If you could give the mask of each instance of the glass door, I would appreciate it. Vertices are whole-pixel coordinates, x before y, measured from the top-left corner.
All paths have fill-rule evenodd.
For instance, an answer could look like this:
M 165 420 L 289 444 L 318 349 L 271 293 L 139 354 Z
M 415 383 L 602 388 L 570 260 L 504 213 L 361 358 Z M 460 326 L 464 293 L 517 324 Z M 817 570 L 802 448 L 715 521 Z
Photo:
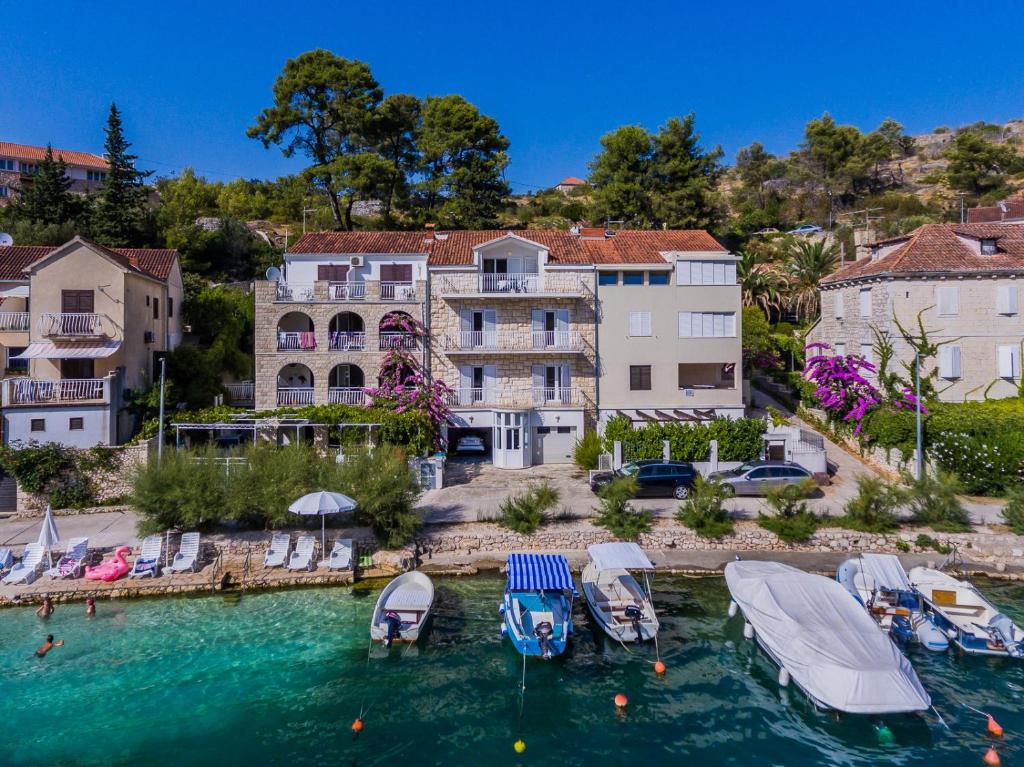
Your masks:
M 530 465 L 527 450 L 527 443 L 525 427 L 529 420 L 523 412 L 497 412 L 495 418 L 493 455 L 495 465 L 502 468 L 521 468 Z

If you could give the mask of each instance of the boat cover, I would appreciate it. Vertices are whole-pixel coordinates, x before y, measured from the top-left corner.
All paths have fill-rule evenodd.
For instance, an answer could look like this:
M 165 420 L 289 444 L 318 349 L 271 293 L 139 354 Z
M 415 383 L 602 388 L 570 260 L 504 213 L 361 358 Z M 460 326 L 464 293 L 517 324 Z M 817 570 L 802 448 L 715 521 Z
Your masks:
M 598 571 L 617 569 L 653 570 L 654 566 L 644 552 L 636 543 L 628 542 L 613 542 L 592 545 L 588 546 L 588 553 L 594 565 Z
M 538 554 L 526 554 L 512 553 L 508 557 L 507 588 L 514 591 L 531 590 L 563 590 L 574 591 L 573 581 L 566 558 L 560 555 Z
M 913 588 L 904 569 L 897 556 L 890 554 L 875 554 L 865 553 L 860 556 L 861 566 L 861 572 L 873 578 L 876 589 L 884 591 L 913 591 Z
M 738 561 L 726 565 L 725 577 L 732 596 L 754 628 L 763 646 L 802 689 L 825 706 L 848 713 L 879 714 L 927 710 L 930 705 L 930 697 L 922 686 L 909 662 L 858 603 L 834 580 L 806 573 L 786 565 L 772 562 Z

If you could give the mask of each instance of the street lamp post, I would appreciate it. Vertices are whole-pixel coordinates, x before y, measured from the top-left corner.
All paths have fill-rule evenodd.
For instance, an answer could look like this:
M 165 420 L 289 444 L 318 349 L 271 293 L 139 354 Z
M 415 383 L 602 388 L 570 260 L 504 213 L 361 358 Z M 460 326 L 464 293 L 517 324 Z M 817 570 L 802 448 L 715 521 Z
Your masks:
M 915 352 L 915 403 L 916 425 L 916 477 L 919 482 L 923 478 L 924 470 L 923 444 L 922 431 L 922 412 L 920 384 L 920 351 Z
M 160 377 L 159 412 L 157 458 L 158 464 L 161 462 L 163 449 L 164 433 L 165 371 L 166 356 L 161 356 L 160 361 L 161 366 Z
M 306 214 L 309 212 L 316 212 L 317 209 L 306 209 L 304 208 L 302 212 L 302 230 L 304 235 L 306 232 Z

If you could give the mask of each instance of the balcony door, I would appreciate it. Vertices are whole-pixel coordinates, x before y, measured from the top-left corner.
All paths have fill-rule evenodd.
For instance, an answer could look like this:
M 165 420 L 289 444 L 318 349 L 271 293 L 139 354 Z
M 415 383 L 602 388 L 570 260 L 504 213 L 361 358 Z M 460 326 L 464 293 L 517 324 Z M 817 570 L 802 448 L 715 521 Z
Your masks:
M 466 309 L 460 313 L 460 329 L 462 333 L 460 340 L 460 348 L 496 348 L 497 344 L 496 331 L 496 310 L 489 309 L 479 310 Z
M 571 404 L 571 376 L 569 363 L 559 365 L 536 365 L 532 367 L 533 390 L 533 398 L 536 405 L 540 406 L 551 403 L 567 405 Z
M 60 370 L 62 379 L 91 379 L 95 378 L 94 359 L 60 359 Z
M 460 380 L 458 398 L 459 406 L 469 406 L 483 404 L 492 404 L 494 400 L 494 390 L 496 378 L 496 365 L 467 365 L 460 367 Z
M 65 335 L 90 335 L 92 330 L 92 322 L 73 315 L 94 314 L 94 292 L 90 290 L 61 290 L 61 333 Z
M 533 309 L 532 317 L 533 349 L 554 348 L 564 348 L 568 347 L 569 329 L 569 310 L 553 310 Z

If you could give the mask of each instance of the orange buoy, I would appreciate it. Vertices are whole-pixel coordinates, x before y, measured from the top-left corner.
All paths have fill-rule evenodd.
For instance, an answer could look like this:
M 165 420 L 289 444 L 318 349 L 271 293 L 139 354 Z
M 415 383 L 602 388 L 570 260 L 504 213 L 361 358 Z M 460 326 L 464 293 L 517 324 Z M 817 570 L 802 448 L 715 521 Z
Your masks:
M 988 733 L 996 737 L 1003 737 L 1003 727 L 990 715 L 988 715 L 987 729 Z
M 352 732 L 357 734 L 362 731 L 364 726 L 362 718 L 357 718 L 353 723 L 351 727 Z
M 660 675 L 666 673 L 666 667 L 664 663 L 660 660 L 654 663 L 654 669 L 655 673 Z
M 627 706 L 628 700 L 625 695 L 620 693 L 615 696 L 614 700 L 615 706 L 619 708 L 623 708 Z
M 990 747 L 983 758 L 984 763 L 990 767 L 1000 767 L 1001 761 L 999 756 L 994 747 Z

